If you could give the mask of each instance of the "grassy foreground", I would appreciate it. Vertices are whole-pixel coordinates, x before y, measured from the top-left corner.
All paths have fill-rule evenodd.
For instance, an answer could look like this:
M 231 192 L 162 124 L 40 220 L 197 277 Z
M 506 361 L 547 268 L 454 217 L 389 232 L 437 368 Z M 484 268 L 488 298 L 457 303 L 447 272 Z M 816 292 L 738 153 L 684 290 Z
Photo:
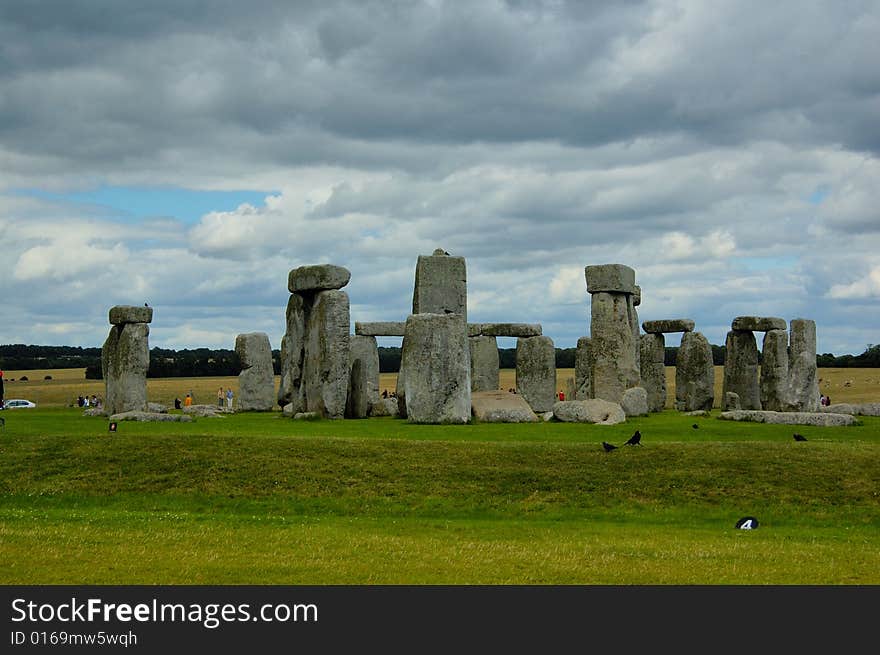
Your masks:
M 793 442 L 791 426 L 769 426 L 696 419 L 668 411 L 615 426 L 587 426 L 574 424 L 419 426 L 393 419 L 293 422 L 274 413 L 237 415 L 187 424 L 120 424 L 118 433 L 108 433 L 106 419 L 86 418 L 73 408 L 4 412 L 8 424 L 0 433 L 0 584 L 880 584 L 880 419 L 865 418 L 860 426 L 845 428 L 797 428 L 809 441 Z M 601 441 L 621 444 L 638 428 L 645 444 L 605 453 Z M 750 532 L 733 529 L 737 518 L 757 516 L 761 527 Z

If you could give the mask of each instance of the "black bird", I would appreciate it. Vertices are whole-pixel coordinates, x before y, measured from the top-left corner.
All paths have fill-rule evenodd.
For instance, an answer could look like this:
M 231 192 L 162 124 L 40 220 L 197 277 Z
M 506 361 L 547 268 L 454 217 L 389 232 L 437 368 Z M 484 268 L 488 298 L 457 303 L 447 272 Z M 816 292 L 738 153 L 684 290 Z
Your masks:
M 626 441 L 624 445 L 641 445 L 641 435 L 639 430 L 636 430 L 634 434 Z
M 695 424 L 692 425 L 693 430 L 694 429 L 698 429 L 699 427 L 699 425 L 695 423 Z
M 795 441 L 807 441 L 807 440 L 803 435 L 796 433 L 793 436 L 793 437 Z
M 611 444 L 604 441 L 603 440 L 602 445 L 603 447 L 606 452 L 610 452 L 615 449 L 617 449 L 617 446 Z

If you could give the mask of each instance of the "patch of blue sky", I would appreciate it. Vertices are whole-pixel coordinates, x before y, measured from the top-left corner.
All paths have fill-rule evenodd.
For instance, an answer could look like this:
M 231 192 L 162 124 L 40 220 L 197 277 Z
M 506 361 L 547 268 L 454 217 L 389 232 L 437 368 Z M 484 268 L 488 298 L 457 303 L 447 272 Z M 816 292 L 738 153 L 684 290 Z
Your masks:
M 819 205 L 830 195 L 831 191 L 827 186 L 821 186 L 816 188 L 813 192 L 808 198 L 808 203 L 815 205 Z
M 88 210 L 110 216 L 122 221 L 138 222 L 148 218 L 172 218 L 187 224 L 195 224 L 204 214 L 215 211 L 226 212 L 234 210 L 242 204 L 249 204 L 255 207 L 265 206 L 265 197 L 278 193 L 273 191 L 234 190 L 214 191 L 196 190 L 172 187 L 128 187 L 102 186 L 94 189 L 57 193 L 53 193 L 37 189 L 21 189 L 14 191 L 16 195 L 27 196 L 59 203 L 76 205 Z
M 750 271 L 762 271 L 791 268 L 797 265 L 799 261 L 798 257 L 794 256 L 780 256 L 778 257 L 747 257 L 739 258 L 738 262 Z

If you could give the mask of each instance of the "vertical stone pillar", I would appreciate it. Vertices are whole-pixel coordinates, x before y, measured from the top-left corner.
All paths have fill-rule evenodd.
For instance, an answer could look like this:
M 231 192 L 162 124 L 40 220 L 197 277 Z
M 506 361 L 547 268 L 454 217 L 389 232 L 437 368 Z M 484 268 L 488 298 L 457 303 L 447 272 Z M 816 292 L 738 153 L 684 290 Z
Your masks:
M 630 322 L 632 326 L 635 362 L 635 366 L 633 372 L 634 378 L 630 380 L 629 387 L 638 386 L 641 384 L 641 372 L 640 331 L 639 315 L 637 309 L 641 302 L 641 287 L 638 285 L 634 285 L 634 292 L 631 297 L 632 302 L 629 311 Z
M 788 403 L 789 379 L 788 342 L 788 334 L 786 330 L 774 329 L 765 332 L 762 348 L 762 362 L 760 370 L 760 393 L 762 409 L 773 411 L 786 411 Z
M 406 416 L 409 421 L 417 423 L 468 423 L 471 414 L 470 369 L 465 320 L 461 314 L 415 314 L 409 316 L 406 323 L 401 369 L 407 372 L 398 388 L 406 406 Z
M 648 333 L 640 336 L 641 384 L 647 392 L 648 412 L 662 412 L 666 406 L 667 394 L 665 364 L 665 337 L 663 333 Z
M 551 411 L 556 401 L 556 381 L 555 348 L 552 339 L 546 336 L 535 336 L 517 338 L 516 357 L 516 385 L 518 393 L 522 395 L 533 411 L 539 413 Z
M 287 308 L 287 330 L 282 340 L 281 383 L 278 394 L 278 404 L 293 403 L 293 413 L 301 411 L 315 412 L 326 418 L 340 418 L 344 416 L 350 378 L 349 348 L 350 312 L 348 295 L 340 289 L 350 281 L 350 271 L 342 267 L 326 264 L 300 267 L 289 272 L 288 288 L 292 295 Z
M 242 369 L 238 377 L 239 384 L 238 405 L 238 411 L 270 411 L 274 406 L 276 399 L 274 384 L 274 375 L 271 348 L 268 336 L 264 333 L 255 332 L 237 335 L 235 343 L 235 351 L 240 361 Z
M 431 256 L 418 256 L 416 269 L 413 299 L 413 314 L 428 313 L 442 314 L 453 313 L 461 315 L 467 322 L 467 308 L 466 265 L 464 257 L 450 255 L 441 249 L 437 249 Z
M 816 325 L 814 321 L 806 319 L 793 319 L 790 323 L 791 342 L 790 347 L 790 377 L 789 406 L 792 411 L 816 412 L 819 408 L 819 390 L 816 357 Z
M 676 409 L 683 411 L 711 410 L 714 403 L 714 369 L 711 346 L 703 334 L 696 332 L 685 332 L 682 336 L 681 342 L 676 361 Z
M 588 337 L 580 337 L 577 342 L 575 366 L 575 376 L 576 394 L 573 400 L 586 400 L 592 398 L 591 391 L 592 364 L 591 349 L 591 339 Z
M 471 372 L 471 391 L 493 391 L 499 389 L 499 356 L 496 337 L 483 335 L 468 338 L 470 352 Z
M 585 273 L 588 291 L 591 295 L 591 310 L 592 394 L 594 398 L 620 403 L 627 388 L 638 385 L 639 375 L 635 354 L 637 346 L 634 340 L 632 295 L 635 291 L 635 272 L 629 267 L 617 264 L 586 266 Z
M 368 408 L 379 400 L 379 384 L 380 376 L 378 348 L 376 338 L 372 336 L 352 335 L 349 342 L 349 362 L 352 369 L 356 361 L 360 361 L 363 369 L 363 389 L 364 399 L 357 401 Z M 350 385 L 349 395 L 352 391 Z
M 751 330 L 739 330 L 733 329 L 728 332 L 726 339 L 726 351 L 723 382 L 723 394 L 731 392 L 738 394 L 741 409 L 761 409 L 758 374 L 758 353 L 756 340 L 754 334 Z
M 149 366 L 149 324 L 152 319 L 152 308 L 133 306 L 113 306 L 109 312 L 109 321 L 112 327 L 102 348 L 102 371 L 105 384 L 105 408 L 109 415 L 129 411 L 145 411 L 147 407 L 146 377 Z

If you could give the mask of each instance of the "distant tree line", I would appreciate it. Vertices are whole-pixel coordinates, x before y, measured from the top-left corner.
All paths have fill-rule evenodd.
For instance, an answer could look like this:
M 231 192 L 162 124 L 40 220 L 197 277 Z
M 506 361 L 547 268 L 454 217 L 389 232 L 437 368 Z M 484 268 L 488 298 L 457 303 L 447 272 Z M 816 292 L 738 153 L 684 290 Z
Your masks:
M 101 349 L 63 346 L 12 345 L 0 345 L 0 370 L 20 370 L 86 368 L 85 379 L 101 379 Z M 234 376 L 241 372 L 240 362 L 234 350 L 205 348 L 177 350 L 156 348 L 150 349 L 150 364 L 147 377 L 175 377 Z M 828 353 L 817 355 L 817 366 L 831 368 L 880 368 L 880 345 L 869 344 L 861 355 L 835 355 Z M 380 372 L 398 372 L 400 365 L 401 347 L 379 347 Z M 556 368 L 575 368 L 576 348 L 556 348 Z M 514 369 L 516 364 L 516 348 L 499 349 L 499 363 L 501 369 Z M 723 365 L 726 352 L 725 347 L 712 344 L 714 365 Z M 665 365 L 675 366 L 678 347 L 666 347 L 665 352 Z M 274 374 L 280 374 L 280 350 L 272 350 Z

